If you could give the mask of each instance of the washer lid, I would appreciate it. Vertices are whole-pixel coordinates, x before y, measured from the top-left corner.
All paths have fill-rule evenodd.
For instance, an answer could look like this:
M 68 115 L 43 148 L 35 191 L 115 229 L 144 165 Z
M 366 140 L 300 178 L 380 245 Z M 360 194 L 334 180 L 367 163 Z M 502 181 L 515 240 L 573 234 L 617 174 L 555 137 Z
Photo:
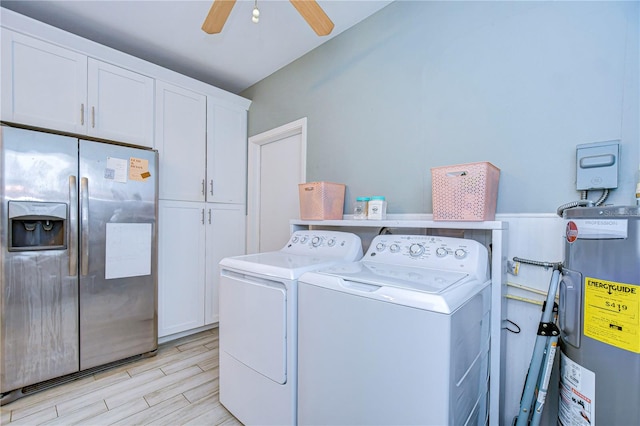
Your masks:
M 276 251 L 225 258 L 220 263 L 221 269 L 232 269 L 241 271 L 250 272 L 283 279 L 294 280 L 304 273 L 332 266 L 345 261 L 335 257 L 323 257 L 304 255 L 298 255 Z
M 300 292 L 307 284 L 358 297 L 362 297 L 399 305 L 421 309 L 444 314 L 450 314 L 487 287 L 490 281 L 482 282 L 464 273 L 393 265 L 381 265 L 376 263 L 360 261 L 344 264 L 303 274 L 299 279 Z M 483 298 L 489 297 L 490 292 L 485 292 Z
M 440 294 L 455 285 L 467 280 L 470 274 L 452 271 L 410 267 L 373 262 L 361 261 L 331 267 L 318 271 L 323 274 L 337 276 L 347 281 L 353 281 L 380 286 L 393 287 L 433 294 Z

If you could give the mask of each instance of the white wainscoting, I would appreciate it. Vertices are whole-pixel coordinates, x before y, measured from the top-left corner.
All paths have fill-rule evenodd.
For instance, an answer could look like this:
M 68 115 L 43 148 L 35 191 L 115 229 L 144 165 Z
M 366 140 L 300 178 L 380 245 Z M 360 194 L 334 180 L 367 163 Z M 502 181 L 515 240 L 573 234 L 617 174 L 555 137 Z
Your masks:
M 505 381 L 503 418 L 501 424 L 510 425 L 519 412 L 520 399 L 531 357 L 541 316 L 541 306 L 517 300 L 507 299 L 507 318 L 517 324 L 521 330 L 519 334 L 506 333 Z M 554 214 L 498 214 L 496 220 L 509 222 L 507 257 L 510 261 L 514 257 L 547 262 L 562 262 L 564 258 L 564 246 L 565 220 Z M 509 284 L 515 284 L 547 292 L 552 271 L 542 267 L 520 264 L 517 277 L 508 273 L 507 278 Z M 521 290 L 510 285 L 506 288 L 509 294 L 542 301 L 545 296 Z M 557 405 L 556 400 L 547 400 L 545 416 L 554 415 Z

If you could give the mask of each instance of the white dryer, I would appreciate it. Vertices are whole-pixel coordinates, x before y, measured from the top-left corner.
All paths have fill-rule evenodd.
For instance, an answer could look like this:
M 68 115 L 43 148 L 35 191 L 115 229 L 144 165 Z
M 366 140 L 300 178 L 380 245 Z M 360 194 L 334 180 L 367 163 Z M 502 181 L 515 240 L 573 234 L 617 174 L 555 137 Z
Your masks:
M 490 293 L 487 249 L 474 240 L 414 235 L 384 235 L 375 237 L 361 261 L 306 273 L 299 279 L 298 376 L 298 424 L 303 425 L 479 425 L 487 421 L 490 331 Z
M 362 256 L 362 243 L 358 236 L 350 233 L 331 231 L 295 231 L 286 246 L 278 251 L 226 258 L 220 262 L 221 277 L 219 294 L 220 302 L 219 341 L 220 373 L 220 402 L 237 418 L 244 424 L 277 425 L 290 425 L 296 423 L 297 371 L 297 289 L 298 279 L 302 273 L 346 262 L 358 261 Z

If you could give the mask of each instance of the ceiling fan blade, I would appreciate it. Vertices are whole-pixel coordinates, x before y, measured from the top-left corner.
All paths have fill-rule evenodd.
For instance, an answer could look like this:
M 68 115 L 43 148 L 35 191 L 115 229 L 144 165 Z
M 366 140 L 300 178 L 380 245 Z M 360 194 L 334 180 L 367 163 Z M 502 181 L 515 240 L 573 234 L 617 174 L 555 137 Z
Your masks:
M 203 31 L 209 34 L 215 34 L 221 32 L 230 13 L 235 4 L 236 0 L 214 0 L 214 1 L 202 26 Z
M 334 24 L 315 0 L 289 0 L 316 33 L 317 35 L 322 36 L 330 34 L 334 27 Z

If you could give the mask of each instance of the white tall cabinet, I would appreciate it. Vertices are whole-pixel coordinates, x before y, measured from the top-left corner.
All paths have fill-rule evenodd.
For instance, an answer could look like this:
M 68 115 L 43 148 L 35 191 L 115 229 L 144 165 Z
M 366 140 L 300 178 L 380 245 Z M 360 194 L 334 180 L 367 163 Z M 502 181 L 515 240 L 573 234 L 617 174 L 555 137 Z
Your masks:
M 246 111 L 217 105 L 204 95 L 161 81 L 156 81 L 156 147 L 160 154 L 160 165 L 159 264 L 159 336 L 163 337 L 209 325 L 218 321 L 218 290 L 219 280 L 218 263 L 224 257 L 245 254 L 245 206 L 246 144 Z M 213 196 L 221 186 L 226 197 L 221 200 Z M 225 164 L 224 168 L 217 169 L 217 164 Z M 162 267 L 170 263 L 171 269 Z
M 218 321 L 218 263 L 223 257 L 245 254 L 247 115 L 250 101 L 212 86 L 28 18 L 14 12 L 1 9 L 1 46 L 0 119 L 6 122 L 63 133 L 97 138 L 156 149 L 159 153 L 158 260 L 158 320 L 160 341 L 165 341 L 211 326 Z

